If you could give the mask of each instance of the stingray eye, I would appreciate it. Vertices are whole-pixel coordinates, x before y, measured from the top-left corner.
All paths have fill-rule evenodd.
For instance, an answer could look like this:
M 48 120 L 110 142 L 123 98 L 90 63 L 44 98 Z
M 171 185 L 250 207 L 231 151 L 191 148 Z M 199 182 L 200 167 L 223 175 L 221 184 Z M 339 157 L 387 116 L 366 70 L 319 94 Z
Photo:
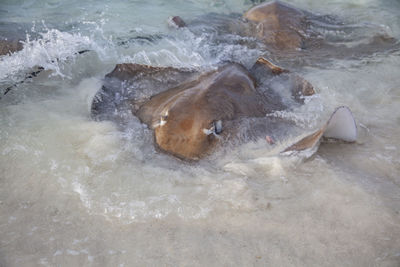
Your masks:
M 161 126 L 165 124 L 167 121 L 169 113 L 167 109 L 166 111 L 161 114 L 160 120 L 160 124 Z
M 167 123 L 168 115 L 168 111 L 163 114 L 161 114 L 160 119 L 160 121 L 156 124 L 154 124 L 156 125 L 152 127 L 156 128 L 155 127 L 163 126 Z
M 207 135 L 211 135 L 211 134 L 215 136 L 216 137 L 220 138 L 222 137 L 218 136 L 222 131 L 222 122 L 223 121 L 220 120 L 212 122 L 209 129 L 204 128 L 203 131 L 203 133 Z
M 220 134 L 222 131 L 222 121 L 220 120 L 216 121 L 213 122 L 214 133 L 216 134 Z

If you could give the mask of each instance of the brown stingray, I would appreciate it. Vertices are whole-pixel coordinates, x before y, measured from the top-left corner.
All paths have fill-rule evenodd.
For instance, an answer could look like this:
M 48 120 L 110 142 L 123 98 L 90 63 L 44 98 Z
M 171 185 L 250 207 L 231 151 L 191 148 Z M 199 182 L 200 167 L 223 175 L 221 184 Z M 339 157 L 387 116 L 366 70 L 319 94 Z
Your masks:
M 267 44 L 280 49 L 297 49 L 302 48 L 305 38 L 301 32 L 304 32 L 307 26 L 306 15 L 304 11 L 279 1 L 271 1 L 273 2 L 263 3 L 252 8 L 245 13 L 243 17 L 255 24 L 254 35 L 258 38 L 262 40 Z
M 103 88 L 96 95 L 92 104 L 92 115 L 96 118 L 105 119 L 113 119 L 113 115 L 105 118 L 103 114 L 119 114 L 124 108 L 129 109 L 144 123 L 154 130 L 154 140 L 158 147 L 163 151 L 183 159 L 196 160 L 208 155 L 216 146 L 218 142 L 241 134 L 245 131 L 256 132 L 273 141 L 269 133 L 281 135 L 286 124 L 265 119 L 267 114 L 277 110 L 286 109 L 288 105 L 281 96 L 274 91 L 273 87 L 276 82 L 292 95 L 290 98 L 297 103 L 302 103 L 302 96 L 315 94 L 312 85 L 300 77 L 272 63 L 264 58 L 260 58 L 249 71 L 241 65 L 236 63 L 229 63 L 209 72 L 202 74 L 187 70 L 181 70 L 169 67 L 153 67 L 135 64 L 119 64 L 111 73 L 107 74 Z M 349 109 L 344 106 L 335 111 L 329 120 L 322 128 L 287 148 L 283 152 L 299 151 L 316 148 L 320 140 L 324 136 L 352 142 L 356 137 L 356 129 L 354 120 Z M 150 99 L 138 97 L 137 91 L 147 88 L 156 92 Z M 241 128 L 243 122 L 247 125 Z
M 270 1 L 272 2 L 262 3 L 245 12 L 243 18 L 251 23 L 250 34 L 261 40 L 270 48 L 280 51 L 308 50 L 312 48 L 313 50 L 322 49 L 320 52 L 337 56 L 343 55 L 345 57 L 365 54 L 367 55 L 375 51 L 384 51 L 398 48 L 397 40 L 390 36 L 380 28 L 379 33 L 373 33 L 369 38 L 359 36 L 354 38 L 360 38 L 361 43 L 354 47 L 349 47 L 330 39 L 325 38 L 324 31 L 334 31 L 353 32 L 356 36 L 358 31 L 365 27 L 354 25 L 348 25 L 331 17 L 327 16 L 316 15 L 312 13 L 295 7 L 286 3 L 279 1 Z M 371 25 L 369 30 L 373 32 L 379 29 Z M 349 38 L 348 42 L 356 41 Z
M 273 80 L 284 83 L 294 100 L 301 103 L 299 95 L 309 95 L 314 93 L 311 85 L 302 78 L 275 65 L 265 59 L 261 58 L 256 63 L 253 68 L 249 71 L 240 64 L 229 63 L 204 74 L 198 74 L 188 71 L 178 70 L 170 67 L 164 68 L 153 67 L 135 64 L 119 64 L 106 78 L 105 84 L 94 100 L 92 106 L 92 114 L 97 117 L 105 113 L 115 113 L 123 104 L 115 98 L 121 98 L 120 92 L 132 87 L 140 88 L 140 82 L 145 82 L 146 88 L 157 88 L 168 83 L 167 79 L 163 83 L 159 83 L 161 77 L 169 77 L 178 82 L 177 86 L 172 86 L 154 95 L 149 99 L 141 99 L 133 93 L 129 93 L 123 98 L 131 104 L 132 112 L 144 123 L 154 130 L 155 141 L 158 147 L 164 151 L 181 158 L 195 160 L 200 158 L 210 153 L 220 139 L 234 134 L 237 123 L 241 118 L 262 117 L 269 113 L 286 108 L 279 94 L 272 91 L 268 81 Z
M 301 67 L 305 65 L 326 63 L 333 58 L 341 58 L 346 59 L 363 57 L 379 52 L 388 53 L 399 50 L 400 44 L 397 39 L 390 36 L 382 26 L 370 24 L 350 24 L 339 18 L 331 15 L 321 15 L 310 12 L 280 1 L 272 1 L 270 2 L 262 3 L 250 9 L 241 16 L 237 14 L 207 14 L 183 24 L 196 35 L 200 34 L 204 38 L 208 38 L 207 42 L 220 46 L 225 43 L 230 44 L 234 43 L 263 51 L 268 51 L 268 57 L 274 61 L 278 61 L 292 67 Z
M 220 136 L 226 136 L 235 131 L 234 127 L 225 127 L 232 121 L 248 117 L 262 117 L 271 112 L 286 108 L 278 95 L 268 91 L 268 84 L 255 77 L 262 76 L 268 81 L 271 77 L 288 81 L 288 86 L 293 88 L 289 90 L 295 96 L 307 91 L 305 84 L 310 85 L 295 75 L 290 76 L 289 72 L 275 65 L 264 59 L 259 59 L 250 72 L 240 64 L 229 63 L 205 74 L 201 74 L 188 70 L 182 70 L 169 67 L 153 67 L 135 64 L 118 64 L 112 72 L 106 75 L 103 88 L 96 95 L 92 104 L 92 116 L 98 119 L 109 119 L 117 121 L 122 120 L 116 114 L 129 107 L 140 120 L 154 130 L 155 142 L 159 148 L 178 157 L 188 159 L 198 159 L 208 154 L 218 141 Z M 260 84 L 265 84 L 265 90 L 260 90 Z M 140 94 L 153 95 L 150 99 Z

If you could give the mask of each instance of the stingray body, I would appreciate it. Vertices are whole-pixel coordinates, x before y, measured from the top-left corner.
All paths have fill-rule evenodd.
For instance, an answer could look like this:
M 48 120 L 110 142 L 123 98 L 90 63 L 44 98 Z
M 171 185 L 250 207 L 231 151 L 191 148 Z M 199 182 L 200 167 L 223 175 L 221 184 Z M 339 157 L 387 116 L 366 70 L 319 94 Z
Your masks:
M 158 68 L 134 64 L 125 64 L 117 65 L 113 72 L 107 75 L 103 87 L 95 96 L 92 106 L 92 113 L 95 118 L 102 119 L 113 119 L 111 114 L 115 114 L 123 107 L 130 110 L 144 123 L 150 128 L 154 130 L 154 139 L 156 144 L 161 150 L 183 159 L 197 160 L 207 155 L 214 150 L 218 143 L 238 135 L 241 123 L 246 119 L 263 119 L 266 115 L 278 110 L 287 109 L 302 103 L 302 96 L 314 94 L 311 84 L 300 77 L 276 66 L 264 59 L 259 59 L 250 71 L 238 63 L 228 63 L 208 72 L 202 73 L 171 68 Z M 145 88 L 153 95 L 149 98 L 141 98 L 139 90 Z M 173 82 L 167 89 L 168 79 L 160 83 L 167 75 Z M 261 129 L 257 134 L 265 135 L 267 131 Z M 165 90 L 158 88 L 162 84 Z M 267 124 L 261 128 L 268 128 Z
M 200 35 L 204 38 L 209 38 L 208 43 L 242 45 L 264 51 L 264 55 L 277 62 L 283 62 L 287 65 L 291 62 L 298 63 L 295 65 L 316 64 L 323 63 L 332 58 L 358 58 L 378 52 L 388 53 L 399 50 L 399 42 L 388 34 L 382 26 L 365 23 L 356 24 L 350 23 L 331 15 L 319 15 L 280 1 L 271 1 L 257 5 L 242 14 L 231 14 L 227 15 L 217 14 L 208 14 L 189 21 L 185 24 L 180 23 L 177 27 L 184 25 L 196 35 Z
M 248 10 L 242 17 L 253 23 L 253 35 L 262 40 L 267 44 L 275 48 L 278 48 L 283 50 L 298 49 L 304 47 L 304 43 L 307 38 L 305 35 L 308 30 L 309 24 L 307 20 L 307 15 L 310 16 L 311 14 L 279 1 L 275 1 L 271 2 L 263 3 Z

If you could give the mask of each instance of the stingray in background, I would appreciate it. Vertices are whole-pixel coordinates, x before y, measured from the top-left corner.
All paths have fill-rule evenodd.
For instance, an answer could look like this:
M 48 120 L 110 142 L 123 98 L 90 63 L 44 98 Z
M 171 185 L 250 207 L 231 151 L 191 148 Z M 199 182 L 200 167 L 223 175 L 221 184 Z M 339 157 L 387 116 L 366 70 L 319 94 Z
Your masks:
M 169 18 L 169 24 L 178 28 L 183 28 L 188 30 L 196 36 L 202 36 L 209 43 L 224 45 L 243 45 L 249 48 L 255 48 L 264 52 L 262 56 L 267 57 L 276 62 L 284 63 L 293 68 L 303 67 L 307 65 L 317 65 L 321 66 L 333 59 L 357 59 L 361 57 L 367 57 L 375 53 L 389 53 L 399 50 L 400 46 L 399 41 L 389 35 L 384 27 L 368 23 L 348 23 L 337 17 L 329 15 L 315 14 L 280 1 L 272 1 L 262 3 L 251 8 L 243 14 L 207 14 L 194 19 L 190 18 L 186 24 L 181 17 L 177 16 Z M 218 57 L 219 50 L 214 51 Z

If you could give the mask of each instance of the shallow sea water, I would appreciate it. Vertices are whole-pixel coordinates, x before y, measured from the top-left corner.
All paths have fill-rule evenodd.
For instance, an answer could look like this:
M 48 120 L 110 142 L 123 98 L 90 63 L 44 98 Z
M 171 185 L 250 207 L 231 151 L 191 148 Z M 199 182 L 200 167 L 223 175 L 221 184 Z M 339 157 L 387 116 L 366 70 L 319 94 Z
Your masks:
M 47 69 L 36 77 L 14 88 L 0 100 L 0 266 L 400 266 L 400 64 L 400 52 L 378 53 L 361 58 L 335 59 L 324 65 L 310 65 L 296 70 L 316 87 L 317 95 L 308 100 L 305 105 L 285 115 L 309 131 L 322 123 L 337 106 L 346 105 L 350 107 L 357 121 L 359 136 L 355 144 L 330 143 L 322 144 L 317 153 L 309 159 L 279 156 L 262 140 L 221 151 L 197 163 L 183 162 L 154 149 L 151 131 L 130 114 L 128 127 L 123 131 L 111 122 L 91 120 L 90 103 L 96 91 L 100 89 L 104 75 L 112 70 L 116 64 L 124 62 L 192 68 L 204 68 L 225 60 L 234 60 L 250 66 L 261 52 L 256 47 L 210 44 L 206 36 L 196 35 L 186 30 L 175 30 L 168 28 L 166 21 L 170 15 L 180 15 L 185 21 L 211 12 L 228 14 L 245 12 L 251 5 L 250 1 L 240 0 L 168 1 L 63 1 L 51 0 L 7 1 L 0 2 L 0 32 L 23 36 L 26 43 L 23 51 L 0 58 L 0 84 L 2 90 L 21 79 L 37 65 Z M 331 1 L 297 0 L 290 3 L 316 13 L 336 15 L 354 23 L 367 23 L 381 27 L 393 37 L 400 39 L 400 2 L 371 0 Z M 75 54 L 84 49 L 92 51 L 79 55 Z

